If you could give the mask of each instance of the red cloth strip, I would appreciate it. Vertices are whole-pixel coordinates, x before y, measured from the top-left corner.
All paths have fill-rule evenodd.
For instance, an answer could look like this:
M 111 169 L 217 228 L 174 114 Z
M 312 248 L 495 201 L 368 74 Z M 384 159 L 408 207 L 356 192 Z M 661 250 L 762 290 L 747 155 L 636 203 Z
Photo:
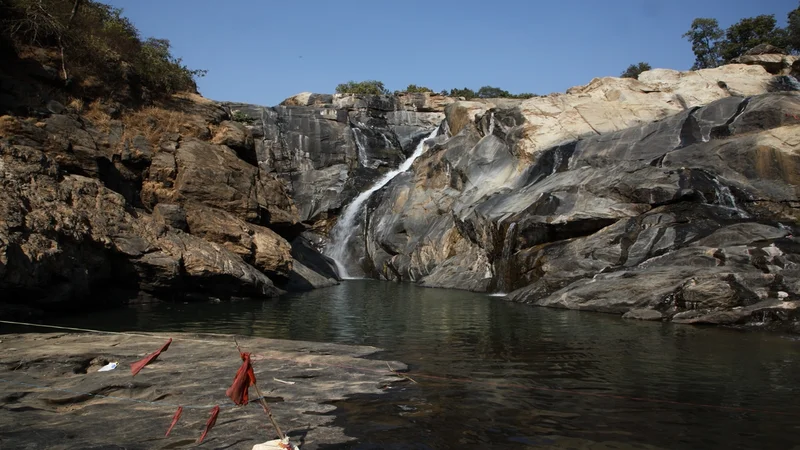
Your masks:
M 211 415 L 206 424 L 202 434 L 196 443 L 202 443 L 205 438 L 210 430 L 212 429 L 216 422 L 220 409 L 218 405 L 212 409 Z
M 131 370 L 132 376 L 134 376 L 147 365 L 153 361 L 163 352 L 167 351 L 168 348 L 172 341 L 172 338 L 169 339 L 160 349 L 153 353 L 138 361 L 131 364 Z
M 171 425 L 169 427 L 164 437 L 168 437 L 170 433 L 180 418 L 182 414 L 183 410 L 183 406 L 179 406 L 174 415 L 172 419 Z

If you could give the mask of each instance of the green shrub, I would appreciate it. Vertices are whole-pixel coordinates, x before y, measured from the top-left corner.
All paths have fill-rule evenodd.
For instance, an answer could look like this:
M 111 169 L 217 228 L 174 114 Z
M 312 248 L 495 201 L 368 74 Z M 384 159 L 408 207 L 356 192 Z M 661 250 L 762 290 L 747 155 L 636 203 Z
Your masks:
M 447 91 L 442 91 L 444 95 L 448 95 L 452 97 L 462 97 L 468 100 L 475 98 L 505 98 L 526 99 L 536 97 L 537 94 L 530 93 L 512 94 L 502 89 L 490 86 L 483 86 L 477 92 L 468 88 L 458 89 L 451 89 L 448 94 Z
M 648 62 L 640 62 L 637 64 L 632 64 L 619 76 L 622 78 L 629 78 L 638 79 L 638 77 L 641 73 L 652 69 Z
M 404 92 L 409 93 L 432 93 L 433 91 L 429 88 L 422 86 L 418 86 L 414 84 L 409 84 L 405 90 Z
M 232 119 L 233 121 L 245 124 L 253 124 L 256 119 L 250 116 L 244 112 L 239 110 L 237 110 L 232 112 Z
M 173 57 L 170 52 L 170 44 L 168 40 L 150 38 L 143 42 L 134 67 L 142 79 L 143 84 L 158 92 L 172 93 L 182 91 L 192 91 L 197 89 L 193 78 L 204 76 L 207 71 L 201 70 L 192 70 L 182 64 L 181 59 Z
M 448 96 L 455 97 L 462 97 L 468 100 L 476 97 L 477 95 L 474 91 L 466 87 L 462 89 L 451 89 Z
M 375 80 L 368 80 L 360 82 L 350 81 L 337 85 L 336 89 L 336 93 L 343 94 L 353 94 L 376 95 L 389 95 L 390 91 L 386 88 L 382 82 Z

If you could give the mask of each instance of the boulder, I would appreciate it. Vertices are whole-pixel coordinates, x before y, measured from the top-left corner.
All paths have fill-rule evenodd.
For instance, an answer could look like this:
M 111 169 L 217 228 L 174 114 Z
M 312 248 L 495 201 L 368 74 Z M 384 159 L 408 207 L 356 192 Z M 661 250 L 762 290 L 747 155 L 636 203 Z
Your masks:
M 424 93 L 402 93 L 397 96 L 399 102 L 405 110 L 420 112 L 434 112 L 443 113 L 446 106 L 458 100 L 451 97 L 429 92 Z
M 282 284 L 292 271 L 292 260 L 289 243 L 276 233 L 268 228 L 246 222 L 225 211 L 198 203 L 192 202 L 186 204 L 188 230 L 192 235 L 200 237 L 207 241 L 220 244 L 230 251 L 238 255 L 246 262 L 267 275 L 276 283 Z
M 333 100 L 333 96 L 329 94 L 319 94 L 308 92 L 302 92 L 286 99 L 279 104 L 282 106 L 318 106 L 331 104 Z
M 153 217 L 156 222 L 169 227 L 184 231 L 188 230 L 186 211 L 180 205 L 161 203 L 156 205 L 153 211 Z
M 255 165 L 259 164 L 255 149 L 255 145 L 251 131 L 241 123 L 226 120 L 220 123 L 211 141 L 212 144 L 224 145 L 234 150 L 241 159 L 251 164 Z
M 787 54 L 785 50 L 777 47 L 770 44 L 763 43 L 755 46 L 744 53 L 745 56 L 759 55 L 772 54 L 776 54 L 785 55 Z
M 763 67 L 768 73 L 775 75 L 787 75 L 791 73 L 794 62 L 798 60 L 797 56 L 788 55 L 781 53 L 752 53 L 747 53 L 734 59 L 734 62 L 740 64 L 755 65 Z
M 283 183 L 270 174 L 240 159 L 237 154 L 227 147 L 212 145 L 199 140 L 187 140 L 177 150 L 175 156 L 177 170 L 174 183 L 174 192 L 165 199 L 181 202 L 189 201 L 206 204 L 228 212 L 241 220 L 290 232 L 298 226 L 299 219 L 294 203 L 284 188 Z

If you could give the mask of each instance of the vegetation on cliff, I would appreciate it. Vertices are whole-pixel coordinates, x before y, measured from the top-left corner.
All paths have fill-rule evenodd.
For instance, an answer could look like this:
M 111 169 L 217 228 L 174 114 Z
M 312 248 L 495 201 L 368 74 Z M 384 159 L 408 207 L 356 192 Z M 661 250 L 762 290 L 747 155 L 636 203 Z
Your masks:
M 788 28 L 779 28 L 774 15 L 761 15 L 749 18 L 744 18 L 723 31 L 719 26 L 718 20 L 711 18 L 698 18 L 693 21 L 690 28 L 683 36 L 692 43 L 692 49 L 696 58 L 692 69 L 714 68 L 730 62 L 743 55 L 750 49 L 758 45 L 765 44 L 771 45 L 785 51 L 800 51 L 800 6 L 788 14 Z
M 140 100 L 156 99 L 179 91 L 196 91 L 195 79 L 206 74 L 203 70 L 190 69 L 171 53 L 169 40 L 142 37 L 131 21 L 123 16 L 121 9 L 90 0 L 0 0 L 0 39 L 4 53 L 11 52 L 20 58 L 31 57 L 57 66 L 58 76 L 65 86 L 79 95 L 98 97 L 117 91 L 122 87 L 131 89 L 133 96 Z
M 382 82 L 375 80 L 369 80 L 360 82 L 350 81 L 337 85 L 336 89 L 336 93 L 345 94 L 383 95 L 389 95 L 390 91 L 386 88 Z
M 632 64 L 619 76 L 622 78 L 631 78 L 638 79 L 639 74 L 645 71 L 651 70 L 652 68 L 649 63 L 645 62 L 640 62 L 637 64 Z

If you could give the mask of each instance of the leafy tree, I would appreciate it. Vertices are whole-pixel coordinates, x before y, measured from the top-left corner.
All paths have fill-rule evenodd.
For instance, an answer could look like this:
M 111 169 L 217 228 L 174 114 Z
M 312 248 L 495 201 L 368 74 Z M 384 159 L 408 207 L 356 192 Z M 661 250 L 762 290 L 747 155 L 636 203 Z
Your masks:
M 781 48 L 787 48 L 787 31 L 776 26 L 776 21 L 774 15 L 760 15 L 752 18 L 746 18 L 741 20 L 727 29 L 725 35 L 725 39 L 721 46 L 721 56 L 725 62 L 729 62 L 742 55 L 748 50 L 760 44 L 769 44 Z
M 477 92 L 477 96 L 480 98 L 507 98 L 512 97 L 510 93 L 500 88 L 489 86 L 482 86 Z
M 788 15 L 787 36 L 787 44 L 790 50 L 796 52 L 800 52 L 800 6 L 794 10 L 790 11 Z
M 476 97 L 477 95 L 474 91 L 466 87 L 462 89 L 451 89 L 448 96 L 455 97 L 463 97 L 468 100 Z
M 426 87 L 422 86 L 418 86 L 414 84 L 409 84 L 405 90 L 404 92 L 411 93 L 420 93 L 433 92 L 432 90 Z
M 651 70 L 653 68 L 646 62 L 640 62 L 637 64 L 632 64 L 619 76 L 622 78 L 632 78 L 637 79 L 640 74 L 645 71 Z
M 375 80 L 369 80 L 360 82 L 350 81 L 337 85 L 336 89 L 336 93 L 345 94 L 381 95 L 389 95 L 390 91 L 386 88 L 382 82 Z
M 169 40 L 150 38 L 143 42 L 135 66 L 137 71 L 147 85 L 159 92 L 175 92 L 188 89 L 194 86 L 193 77 L 205 76 L 206 70 L 191 70 L 182 64 L 182 59 L 171 56 Z
M 692 43 L 692 49 L 696 58 L 691 70 L 719 67 L 722 61 L 720 54 L 720 46 L 719 42 L 724 36 L 722 31 L 719 27 L 717 20 L 712 18 L 696 18 L 693 21 L 689 30 L 683 36 Z
M 489 86 L 485 86 L 480 88 L 477 92 L 468 88 L 458 89 L 452 89 L 449 91 L 442 91 L 442 95 L 448 95 L 452 97 L 462 97 L 468 100 L 474 98 L 507 98 L 526 99 L 538 96 L 533 93 L 528 93 L 512 94 L 507 91 L 500 88 Z

